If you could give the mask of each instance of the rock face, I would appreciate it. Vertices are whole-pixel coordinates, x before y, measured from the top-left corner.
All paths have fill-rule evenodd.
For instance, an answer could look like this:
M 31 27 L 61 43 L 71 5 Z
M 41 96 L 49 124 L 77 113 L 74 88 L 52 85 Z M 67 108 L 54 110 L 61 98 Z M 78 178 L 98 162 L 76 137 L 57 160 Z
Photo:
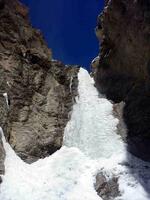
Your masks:
M 143 1 L 141 0 L 133 1 L 135 0 L 107 0 L 105 3 L 105 7 L 102 13 L 98 18 L 98 22 L 96 30 L 96 34 L 101 42 L 101 48 L 99 56 L 99 62 L 94 69 L 94 75 L 97 87 L 101 93 L 105 94 L 107 98 L 117 103 L 124 101 L 125 103 L 123 115 L 128 131 L 127 141 L 129 145 L 129 149 L 131 152 L 145 160 L 150 160 L 150 84 L 150 11 L 150 1 L 148 0 Z
M 40 158 L 47 156 L 53 153 L 62 146 L 63 134 L 65 126 L 69 119 L 71 110 L 77 93 L 77 88 L 78 82 L 77 77 L 79 66 L 64 66 L 61 62 L 52 60 L 52 54 L 50 49 L 46 45 L 40 32 L 32 28 L 28 20 L 27 14 L 28 14 L 27 8 L 16 0 L 0 0 L 0 82 L 0 125 L 4 130 L 5 135 L 8 141 L 19 156 L 25 161 L 29 163 L 33 162 Z M 0 162 L 0 173 L 3 168 L 4 152 L 0 141 Z
M 125 106 L 124 102 L 120 102 L 120 103 L 113 104 L 113 113 L 114 117 L 118 119 L 117 131 L 117 135 L 118 133 L 122 138 L 123 141 L 126 142 L 127 134 L 127 130 L 126 125 L 124 121 L 123 114 L 124 106 Z
M 116 177 L 114 177 L 108 180 L 108 178 L 106 178 L 106 176 L 102 173 L 98 173 L 96 177 L 96 179 L 95 188 L 99 196 L 104 200 L 113 200 L 120 195 L 119 187 L 118 182 L 118 178 Z
M 1 136 L 0 138 L 0 184 L 2 182 L 1 175 L 3 175 L 5 170 L 4 165 L 5 153 L 1 139 Z
M 40 158 L 44 157 L 53 153 L 57 150 L 62 146 L 62 142 L 64 129 L 69 118 L 69 113 L 72 107 L 76 93 L 77 81 L 77 68 L 72 68 L 63 66 L 62 63 L 57 63 L 52 62 L 47 64 L 46 68 L 41 66 L 37 64 L 36 65 L 23 63 L 19 65 L 15 72 L 10 71 L 9 78 L 9 84 L 11 84 L 7 90 L 7 92 L 10 104 L 8 110 L 9 110 L 7 120 L 4 129 L 8 140 L 14 149 L 22 159 L 28 162 L 32 162 Z M 2 77 L 7 77 L 4 70 Z

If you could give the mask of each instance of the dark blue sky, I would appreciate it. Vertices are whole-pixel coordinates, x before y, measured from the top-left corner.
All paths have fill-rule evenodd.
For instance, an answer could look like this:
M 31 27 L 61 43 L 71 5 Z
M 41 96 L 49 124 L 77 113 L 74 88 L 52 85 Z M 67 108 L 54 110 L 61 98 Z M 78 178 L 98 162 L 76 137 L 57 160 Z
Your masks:
M 83 66 L 89 69 L 90 62 L 98 53 L 99 46 L 98 41 L 95 35 L 94 30 L 96 25 L 97 17 L 103 7 L 103 0 L 21 0 L 28 6 L 30 10 L 30 17 L 32 25 L 42 31 L 45 38 L 49 46 L 52 50 L 54 59 L 58 59 L 62 61 L 66 64 L 78 64 Z

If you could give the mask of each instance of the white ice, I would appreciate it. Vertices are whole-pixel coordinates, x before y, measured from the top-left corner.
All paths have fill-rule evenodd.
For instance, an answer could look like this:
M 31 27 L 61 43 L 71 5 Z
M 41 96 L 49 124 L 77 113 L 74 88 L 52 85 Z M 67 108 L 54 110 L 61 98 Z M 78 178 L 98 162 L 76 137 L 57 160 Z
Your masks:
M 124 146 L 119 135 L 116 134 L 116 127 L 118 123 L 117 119 L 113 117 L 112 112 L 113 108 L 111 103 L 105 98 L 99 96 L 97 89 L 94 86 L 94 82 L 87 71 L 81 68 L 78 76 L 79 82 L 78 91 L 79 95 L 76 99 L 76 103 L 73 108 L 73 112 L 71 118 L 66 127 L 64 137 L 64 145 L 71 147 L 76 147 L 78 148 L 92 159 L 97 158 L 97 159 L 103 157 L 108 158 L 114 154 L 112 153 L 117 153 L 124 150 Z
M 119 188 L 122 196 L 116 198 L 116 200 L 149 200 L 148 192 L 144 189 L 146 184 L 148 189 L 150 184 L 149 173 L 149 169 L 150 165 L 135 158 L 126 152 L 125 145 L 121 142 L 121 138 L 116 133 L 116 126 L 118 122 L 112 115 L 112 104 L 102 96 L 99 97 L 98 93 L 94 86 L 94 82 L 85 69 L 81 69 L 78 75 L 79 81 L 78 91 L 79 95 L 76 99 L 76 103 L 73 108 L 72 116 L 66 127 L 64 137 L 64 147 L 52 155 L 44 159 L 41 159 L 32 164 L 27 164 L 20 159 L 5 140 L 3 135 L 3 142 L 6 153 L 5 166 L 5 174 L 3 177 L 3 181 L 0 187 L 0 200 L 101 200 L 94 189 L 95 174 L 99 171 L 104 173 L 109 180 L 113 175 L 119 177 Z

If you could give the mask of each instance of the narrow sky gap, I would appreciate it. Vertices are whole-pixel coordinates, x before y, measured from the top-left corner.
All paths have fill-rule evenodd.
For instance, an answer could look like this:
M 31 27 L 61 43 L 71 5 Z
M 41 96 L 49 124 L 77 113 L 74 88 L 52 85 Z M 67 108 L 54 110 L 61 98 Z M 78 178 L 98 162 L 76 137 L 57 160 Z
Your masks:
M 32 25 L 36 28 L 41 30 L 48 44 L 49 48 L 51 48 L 53 52 L 53 56 L 54 58 L 62 61 L 66 64 L 78 64 L 83 66 L 89 70 L 91 60 L 97 55 L 99 50 L 99 46 L 98 41 L 95 35 L 94 30 L 97 21 L 97 17 L 103 7 L 103 0 L 88 0 L 84 1 L 78 0 L 50 0 L 52 1 L 46 0 L 22 0 L 22 2 L 26 4 L 29 8 L 29 12 Z

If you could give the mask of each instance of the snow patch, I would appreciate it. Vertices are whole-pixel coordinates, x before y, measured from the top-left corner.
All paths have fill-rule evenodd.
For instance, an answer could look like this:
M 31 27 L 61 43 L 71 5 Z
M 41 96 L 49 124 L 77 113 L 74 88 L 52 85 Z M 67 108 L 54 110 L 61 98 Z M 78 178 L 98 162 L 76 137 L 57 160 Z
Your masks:
M 5 175 L 2 177 L 3 181 L 0 188 L 0 200 L 50 200 L 48 199 L 55 200 L 101 200 L 97 195 L 93 185 L 94 180 L 94 176 L 96 168 L 96 163 L 93 162 L 82 153 L 79 149 L 75 148 L 71 148 L 63 147 L 58 151 L 54 154 L 44 159 L 41 159 L 36 162 L 32 164 L 28 164 L 24 162 L 18 157 L 9 144 L 8 144 L 3 135 L 3 142 L 6 153 L 5 166 Z

